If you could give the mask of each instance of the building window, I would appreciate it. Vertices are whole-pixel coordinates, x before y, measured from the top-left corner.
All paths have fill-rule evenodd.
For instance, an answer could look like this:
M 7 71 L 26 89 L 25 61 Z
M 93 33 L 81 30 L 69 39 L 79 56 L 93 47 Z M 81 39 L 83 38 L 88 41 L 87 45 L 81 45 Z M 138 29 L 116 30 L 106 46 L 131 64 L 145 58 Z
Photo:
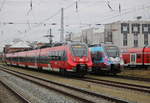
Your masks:
M 134 47 L 138 47 L 138 34 L 134 34 Z
M 125 32 L 123 35 L 123 46 L 127 46 L 127 34 Z
M 138 47 L 138 40 L 134 40 L 134 47 Z
M 137 33 L 135 34 L 140 33 L 140 24 L 132 24 L 132 33 Z
M 142 24 L 142 33 L 148 33 L 148 24 Z
M 144 34 L 144 45 L 148 45 L 148 34 L 146 34 L 148 33 Z
M 125 23 L 121 23 L 121 33 L 129 33 L 129 24 Z
M 112 32 L 108 32 L 110 31 L 106 32 L 105 38 L 105 42 L 112 42 Z
M 142 24 L 142 32 L 143 34 L 150 33 L 150 24 Z

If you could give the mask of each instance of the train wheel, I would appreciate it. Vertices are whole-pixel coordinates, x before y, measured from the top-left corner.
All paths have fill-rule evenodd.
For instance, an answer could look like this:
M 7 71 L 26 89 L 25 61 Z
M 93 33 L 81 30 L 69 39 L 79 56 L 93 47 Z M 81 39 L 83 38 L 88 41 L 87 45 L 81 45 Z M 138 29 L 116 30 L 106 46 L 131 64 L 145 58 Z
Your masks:
M 65 69 L 61 68 L 59 69 L 62 76 L 66 76 L 66 74 L 67 74 Z
M 4 63 L 8 66 L 10 65 L 6 62 Z
M 29 68 L 27 67 L 29 66 L 25 65 L 25 69 Z
M 38 71 L 42 71 L 42 67 L 38 67 Z
M 83 78 L 84 76 L 84 74 L 82 74 L 78 75 L 79 78 Z
M 112 76 L 116 76 L 118 74 L 116 72 L 112 72 L 111 74 Z

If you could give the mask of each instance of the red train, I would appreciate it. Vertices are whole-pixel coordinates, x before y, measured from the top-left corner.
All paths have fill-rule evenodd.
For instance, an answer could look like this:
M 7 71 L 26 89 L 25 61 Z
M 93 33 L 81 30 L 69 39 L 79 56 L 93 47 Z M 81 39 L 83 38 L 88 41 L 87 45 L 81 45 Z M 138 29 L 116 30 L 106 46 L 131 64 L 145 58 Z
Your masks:
M 122 56 L 124 60 L 124 64 L 127 66 L 138 67 L 139 66 L 147 68 L 149 65 L 150 67 L 150 46 L 146 46 L 142 48 L 133 48 L 129 49 L 125 52 L 122 53 Z
M 92 66 L 91 56 L 90 55 L 87 45 L 83 43 L 71 42 L 73 43 L 62 44 L 58 46 L 58 45 L 56 46 L 39 49 L 27 51 L 17 52 L 13 53 L 9 53 L 5 55 L 5 62 L 10 65 L 15 65 L 25 67 L 29 67 L 41 69 L 46 69 L 54 71 L 58 71 L 62 73 L 63 74 L 67 73 L 68 71 L 71 72 L 75 73 L 80 76 L 82 76 L 86 74 L 88 70 L 90 70 Z

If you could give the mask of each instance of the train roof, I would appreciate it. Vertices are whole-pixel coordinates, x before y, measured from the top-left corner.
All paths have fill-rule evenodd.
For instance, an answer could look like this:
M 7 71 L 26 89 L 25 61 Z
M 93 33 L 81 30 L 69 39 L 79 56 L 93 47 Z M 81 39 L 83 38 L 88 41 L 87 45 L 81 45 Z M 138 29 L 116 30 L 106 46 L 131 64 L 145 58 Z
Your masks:
M 31 48 L 19 51 L 13 52 L 10 53 L 14 53 L 27 51 L 31 51 L 41 49 L 42 49 L 46 48 L 44 49 L 49 48 L 55 47 L 69 45 L 79 44 L 83 44 L 87 45 L 85 43 L 79 42 L 56 42 L 51 44 L 50 43 L 46 43 L 42 46 L 35 48 Z
M 128 49 L 128 52 L 142 52 L 143 50 L 143 48 L 132 48 Z
M 104 51 L 104 48 L 100 47 L 102 46 L 98 46 L 96 47 L 92 47 L 91 46 L 90 51 L 94 52 L 99 51 Z
M 72 41 L 70 42 L 56 42 L 52 44 L 47 43 L 47 44 L 41 47 L 42 48 L 53 47 L 65 45 L 78 44 L 86 44 L 81 42 L 76 41 Z
M 142 52 L 144 48 L 144 51 L 149 52 L 150 52 L 150 46 L 146 46 L 142 48 L 130 48 L 129 47 L 128 52 Z
M 92 47 L 105 46 L 117 46 L 111 43 L 98 43 L 100 44 L 96 44 L 88 45 L 88 47 Z
M 94 47 L 101 46 L 101 44 L 93 44 L 91 45 L 87 46 L 89 47 Z

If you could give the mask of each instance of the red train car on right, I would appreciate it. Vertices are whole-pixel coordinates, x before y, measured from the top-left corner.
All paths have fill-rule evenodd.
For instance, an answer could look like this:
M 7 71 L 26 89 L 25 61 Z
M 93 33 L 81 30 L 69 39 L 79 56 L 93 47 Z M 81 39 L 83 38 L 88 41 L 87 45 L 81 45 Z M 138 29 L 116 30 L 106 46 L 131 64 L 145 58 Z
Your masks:
M 134 67 L 141 67 L 148 68 L 150 65 L 150 46 L 145 46 L 142 48 L 131 48 L 127 50 L 127 51 L 122 53 L 122 57 L 124 61 L 125 66 Z

